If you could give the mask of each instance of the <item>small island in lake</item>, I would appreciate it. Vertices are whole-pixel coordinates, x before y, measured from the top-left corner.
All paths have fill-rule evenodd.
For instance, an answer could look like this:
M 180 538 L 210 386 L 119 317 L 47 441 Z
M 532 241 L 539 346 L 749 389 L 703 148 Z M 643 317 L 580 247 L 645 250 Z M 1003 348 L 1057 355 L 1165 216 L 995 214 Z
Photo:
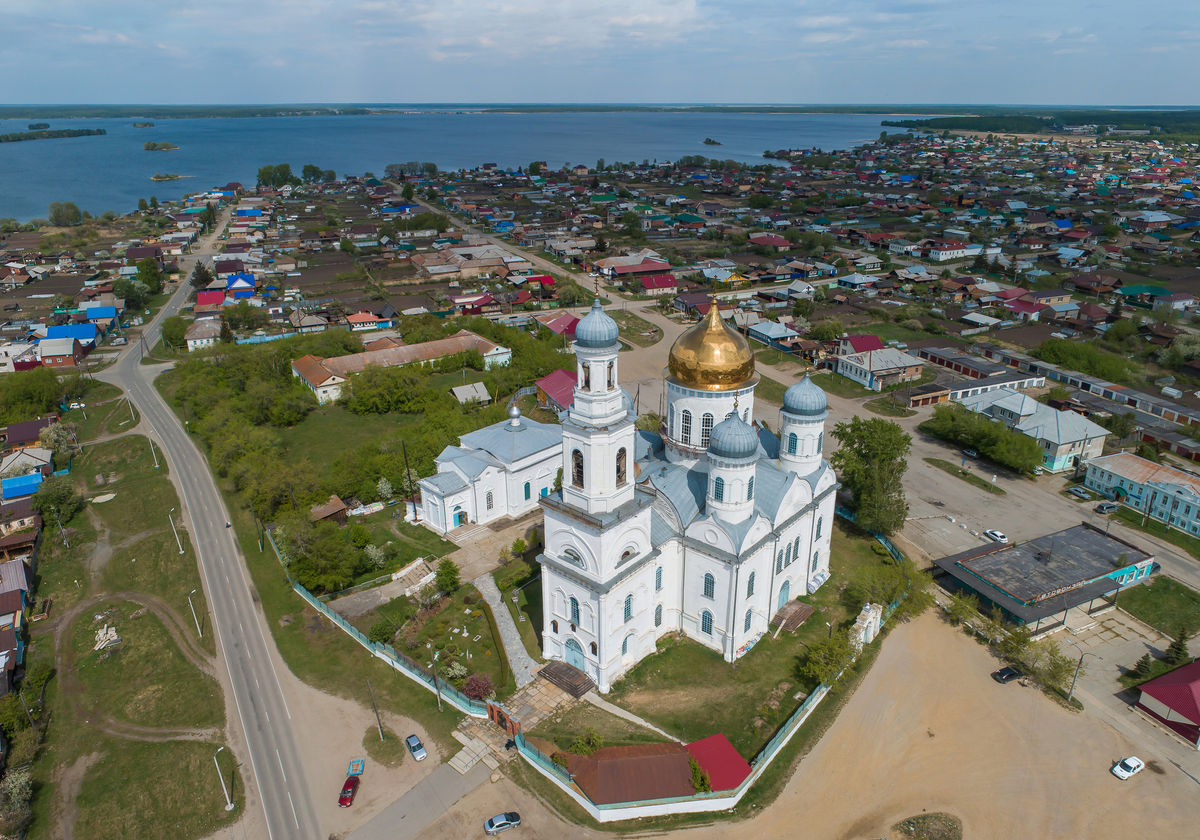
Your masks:
M 182 179 L 184 176 L 179 174 L 161 173 L 156 173 L 149 178 L 153 181 L 170 181 Z
M 74 137 L 102 135 L 106 134 L 106 129 L 59 129 L 55 130 L 40 130 L 0 134 L 0 143 L 47 139 L 53 139 Z
M 34 123 L 28 123 L 28 130 L 42 130 L 47 129 L 50 127 L 49 123 L 41 122 Z
M 165 151 L 176 150 L 180 147 L 172 143 L 163 141 L 164 142 L 148 141 L 143 146 L 144 150 L 153 151 Z
M 155 126 L 155 122 L 134 122 L 132 125 L 137 128 L 146 128 Z
M 716 146 L 720 146 L 722 143 L 710 137 L 706 137 L 703 141 L 704 145 Z

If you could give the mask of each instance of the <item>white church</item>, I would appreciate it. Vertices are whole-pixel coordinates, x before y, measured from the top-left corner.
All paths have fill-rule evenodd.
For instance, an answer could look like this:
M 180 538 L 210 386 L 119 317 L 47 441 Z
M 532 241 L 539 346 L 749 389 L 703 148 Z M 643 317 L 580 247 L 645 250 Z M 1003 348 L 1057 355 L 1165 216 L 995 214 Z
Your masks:
M 563 414 L 561 446 L 562 490 L 540 498 L 545 517 L 545 549 L 538 559 L 542 568 L 544 654 L 580 669 L 604 692 L 635 663 L 654 651 L 657 638 L 677 630 L 735 662 L 767 631 L 771 617 L 794 597 L 814 591 L 827 580 L 837 478 L 823 456 L 826 395 L 807 378 L 787 390 L 774 435 L 754 421 L 755 361 L 747 341 L 723 322 L 715 304 L 702 322 L 681 336 L 671 348 L 666 379 L 666 429 L 661 435 L 636 430 L 633 401 L 620 386 L 618 326 L 597 303 L 576 328 L 577 383 L 573 406 Z

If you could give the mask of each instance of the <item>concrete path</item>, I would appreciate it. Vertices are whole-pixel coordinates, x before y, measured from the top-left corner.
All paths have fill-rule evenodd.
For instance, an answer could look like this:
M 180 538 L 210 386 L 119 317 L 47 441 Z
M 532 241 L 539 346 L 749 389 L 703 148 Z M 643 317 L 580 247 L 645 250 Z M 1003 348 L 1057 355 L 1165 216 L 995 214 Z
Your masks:
M 483 574 L 472 581 L 492 609 L 505 651 L 519 689 L 533 681 L 534 674 L 537 664 L 528 654 L 511 614 L 503 602 L 499 590 L 490 574 Z
M 637 725 L 655 732 L 671 741 L 682 743 L 681 739 L 671 735 L 653 724 L 626 710 L 603 699 L 595 689 L 585 694 L 582 699 L 607 712 Z
M 492 771 L 480 762 L 465 774 L 460 774 L 447 764 L 442 765 L 364 825 L 350 833 L 349 840 L 407 840 L 420 837 L 431 824 L 442 817 L 454 803 L 487 781 Z M 485 817 L 480 816 L 480 825 Z

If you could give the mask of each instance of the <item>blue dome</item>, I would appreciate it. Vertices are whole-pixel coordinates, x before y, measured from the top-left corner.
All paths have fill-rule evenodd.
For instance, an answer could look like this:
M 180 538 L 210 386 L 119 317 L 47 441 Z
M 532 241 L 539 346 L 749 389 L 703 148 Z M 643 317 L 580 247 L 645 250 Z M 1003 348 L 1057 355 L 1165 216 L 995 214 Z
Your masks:
M 790 414 L 804 416 L 819 416 L 825 414 L 827 410 L 827 401 L 826 394 L 806 375 L 802 381 L 793 385 L 786 390 L 783 402 L 784 410 Z
M 735 412 L 715 426 L 710 433 L 708 452 L 715 456 L 728 459 L 741 459 L 753 457 L 758 451 L 759 441 L 754 429 L 744 421 Z
M 598 297 L 594 302 L 590 313 L 579 321 L 575 329 L 575 340 L 580 346 L 590 348 L 607 348 L 618 342 L 619 328 L 615 321 L 602 310 Z

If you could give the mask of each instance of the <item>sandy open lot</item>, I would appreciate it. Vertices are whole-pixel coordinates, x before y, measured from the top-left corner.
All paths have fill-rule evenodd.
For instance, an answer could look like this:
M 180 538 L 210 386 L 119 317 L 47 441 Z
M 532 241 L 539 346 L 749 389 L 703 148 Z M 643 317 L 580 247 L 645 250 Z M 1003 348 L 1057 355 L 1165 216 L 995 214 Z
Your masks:
M 923 810 L 952 812 L 961 818 L 969 840 L 1012 838 L 1193 836 L 1200 813 L 1200 786 L 1177 767 L 1092 716 L 1065 711 L 1032 688 L 994 683 L 988 674 L 998 666 L 986 650 L 930 613 L 896 629 L 886 639 L 879 659 L 825 737 L 801 763 L 780 798 L 761 815 L 737 827 L 759 837 L 803 836 L 817 840 L 873 840 L 887 836 L 892 823 Z M 476 837 L 482 818 L 504 807 L 517 807 L 525 819 L 523 838 L 599 837 L 604 835 L 572 828 L 507 781 L 484 786 L 465 798 L 422 836 L 443 838 Z M 1114 759 L 1136 752 L 1153 765 L 1128 783 L 1119 781 L 1108 772 Z M 700 840 L 727 838 L 729 824 L 672 833 Z

